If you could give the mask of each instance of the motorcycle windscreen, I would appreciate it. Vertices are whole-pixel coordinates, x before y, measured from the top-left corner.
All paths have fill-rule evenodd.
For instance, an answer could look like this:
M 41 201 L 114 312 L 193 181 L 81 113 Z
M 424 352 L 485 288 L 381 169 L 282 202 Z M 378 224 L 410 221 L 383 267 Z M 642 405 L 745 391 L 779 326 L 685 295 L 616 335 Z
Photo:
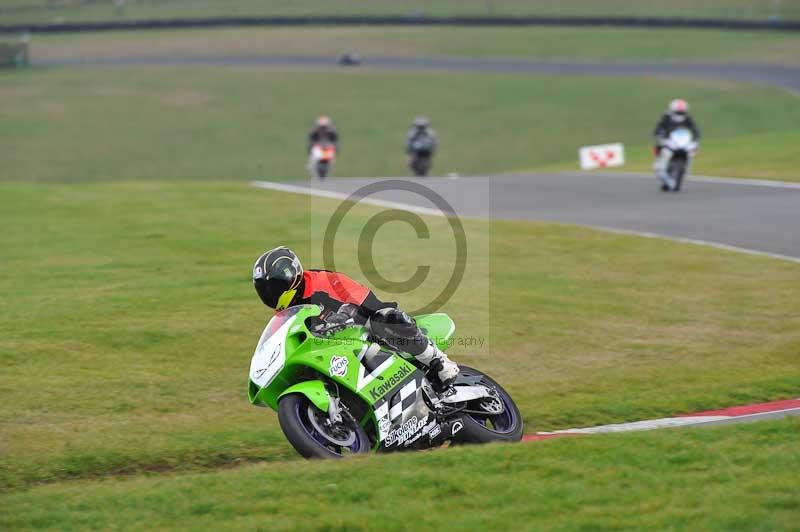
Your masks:
M 295 306 L 279 312 L 274 315 L 267 325 L 260 338 L 251 361 L 249 376 L 251 381 L 260 388 L 267 387 L 284 367 L 286 355 L 286 344 L 285 339 L 288 329 L 295 320 L 296 316 L 305 307 L 301 306 Z
M 323 162 L 328 162 L 332 161 L 335 157 L 335 150 L 334 146 L 327 144 L 324 145 L 320 144 L 315 144 L 312 148 L 312 157 L 314 161 Z
M 683 149 L 689 146 L 693 139 L 693 134 L 689 129 L 685 128 L 678 128 L 670 133 L 670 140 L 676 148 Z

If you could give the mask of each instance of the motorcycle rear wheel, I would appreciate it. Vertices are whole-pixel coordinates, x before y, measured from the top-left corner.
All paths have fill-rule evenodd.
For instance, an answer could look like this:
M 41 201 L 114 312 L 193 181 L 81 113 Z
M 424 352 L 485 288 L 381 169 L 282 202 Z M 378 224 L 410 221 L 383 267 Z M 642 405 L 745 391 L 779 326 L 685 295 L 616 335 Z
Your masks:
M 464 427 L 455 435 L 459 443 L 476 443 L 480 444 L 495 442 L 516 442 L 521 440 L 524 429 L 524 423 L 520 411 L 511 397 L 498 383 L 482 372 L 473 368 L 461 365 L 460 369 L 462 374 L 466 376 L 481 376 L 481 384 L 494 388 L 498 393 L 499 398 L 504 407 L 503 412 L 495 415 L 491 414 L 482 415 L 471 413 L 465 413 L 460 417 Z
M 300 455 L 306 458 L 330 458 L 337 459 L 356 454 L 366 453 L 370 452 L 370 441 L 365 431 L 351 417 L 344 414 L 341 426 L 334 428 L 326 425 L 328 414 L 319 410 L 303 394 L 289 394 L 281 399 L 278 406 L 278 417 L 281 428 L 288 441 Z

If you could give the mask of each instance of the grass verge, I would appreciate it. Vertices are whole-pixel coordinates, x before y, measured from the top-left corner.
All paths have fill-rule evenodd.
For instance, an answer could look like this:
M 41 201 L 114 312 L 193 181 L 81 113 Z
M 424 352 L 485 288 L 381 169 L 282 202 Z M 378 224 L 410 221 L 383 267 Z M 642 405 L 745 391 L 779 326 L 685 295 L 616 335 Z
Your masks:
M 0 181 L 94 181 L 156 179 L 295 179 L 304 177 L 305 136 L 315 115 L 330 114 L 342 134 L 342 152 L 334 171 L 335 175 L 364 176 L 405 175 L 404 133 L 414 115 L 429 113 L 442 143 L 434 165 L 434 173 L 478 174 L 541 168 L 576 159 L 578 146 L 621 140 L 644 161 L 652 129 L 666 102 L 679 95 L 689 100 L 704 134 L 704 145 L 695 172 L 761 177 L 799 180 L 797 150 L 791 149 L 800 139 L 798 97 L 778 89 L 707 80 L 563 77 L 324 70 L 314 72 L 248 68 L 179 68 L 176 73 L 157 68 L 67 69 L 34 69 L 26 72 L 0 72 L 0 137 L 5 149 Z
M 191 530 L 258 528 L 266 525 L 275 530 L 409 530 L 441 528 L 464 530 L 508 529 L 557 530 L 793 530 L 800 515 L 796 486 L 800 457 L 796 442 L 800 432 L 800 422 L 796 419 L 747 425 L 580 437 L 529 444 L 484 447 L 376 457 L 333 463 L 328 462 L 269 464 L 207 474 L 85 482 L 43 487 L 1 497 L 0 525 L 7 529 L 54 528 L 64 530 L 95 528 L 127 529 L 140 527 Z
M 86 3 L 58 3 L 32 2 L 27 6 L 20 0 L 1 0 L 0 7 L 7 9 L 2 14 L 9 22 L 62 22 L 180 18 L 193 18 L 233 16 L 320 15 L 408 15 L 419 14 L 451 16 L 455 15 L 540 16 L 599 16 L 666 17 L 744 19 L 764 20 L 775 17 L 791 20 L 800 18 L 800 9 L 791 2 L 775 3 L 771 0 L 674 0 L 667 5 L 656 0 L 541 0 L 534 3 L 523 0 L 507 0 L 500 2 L 481 0 L 446 0 L 433 3 L 420 0 L 354 2 L 345 0 L 308 0 L 289 2 L 278 0 L 234 0 L 227 2 L 224 7 L 212 0 L 162 0 L 155 2 L 127 1 L 121 10 L 111 0 Z
M 800 134 L 795 131 L 788 131 L 733 136 L 725 138 L 704 139 L 701 148 L 692 164 L 691 174 L 698 175 L 715 176 L 769 179 L 781 181 L 800 181 L 800 171 L 787 172 L 788 168 L 795 166 L 800 160 L 796 154 L 795 147 L 800 140 Z M 626 161 L 624 171 L 634 171 L 652 173 L 652 144 L 627 144 L 625 153 Z M 531 168 L 532 171 L 573 171 L 577 168 L 573 160 L 566 160 L 560 163 Z M 750 167 L 750 161 L 758 160 L 758 168 Z
M 140 31 L 68 35 L 38 35 L 33 39 L 32 58 L 39 61 L 82 58 L 112 58 L 128 56 L 216 57 L 235 55 L 329 55 L 333 58 L 342 51 L 353 50 L 363 55 L 368 63 L 371 56 L 441 56 L 540 60 L 725 62 L 800 65 L 800 38 L 789 32 L 768 32 L 678 29 L 566 28 L 539 27 L 533 28 L 415 28 L 393 27 L 324 28 L 222 28 L 210 32 L 206 30 Z
M 11 489 L 48 481 L 153 471 L 198 470 L 252 460 L 279 460 L 293 455 L 278 429 L 275 414 L 248 405 L 244 389 L 250 354 L 267 314 L 252 291 L 249 275 L 253 257 L 269 247 L 284 243 L 309 256 L 309 198 L 252 189 L 244 183 L 150 182 L 104 184 L 3 184 L 0 200 L 1 237 L 0 380 L 0 489 Z M 446 305 L 462 332 L 477 330 L 475 308 L 490 310 L 491 355 L 458 346 L 451 352 L 459 361 L 487 370 L 514 395 L 531 430 L 632 420 L 797 395 L 800 375 L 796 357 L 800 349 L 800 271 L 794 264 L 691 246 L 547 224 L 508 222 L 467 222 L 490 232 L 491 293 L 479 289 L 487 279 L 467 275 L 462 287 L 471 303 Z M 403 257 L 396 278 L 428 258 L 413 232 L 384 242 Z M 336 266 L 361 279 L 358 258 L 354 255 Z M 418 291 L 401 298 L 404 307 L 412 308 L 428 295 Z M 354 212 L 362 222 L 374 211 Z

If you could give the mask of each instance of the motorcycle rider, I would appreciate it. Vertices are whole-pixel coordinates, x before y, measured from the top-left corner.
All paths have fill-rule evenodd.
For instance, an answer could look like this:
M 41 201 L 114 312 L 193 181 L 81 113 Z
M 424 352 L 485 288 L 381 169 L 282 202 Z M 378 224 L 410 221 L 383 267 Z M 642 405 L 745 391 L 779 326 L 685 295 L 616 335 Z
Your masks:
M 321 318 L 335 317 L 342 306 L 348 304 L 357 307 L 356 321 L 365 325 L 372 336 L 385 345 L 408 353 L 425 366 L 430 368 L 443 386 L 450 384 L 459 374 L 459 368 L 417 326 L 413 318 L 397 308 L 397 303 L 382 301 L 368 288 L 341 273 L 324 270 L 304 270 L 297 255 L 288 248 L 281 246 L 268 251 L 258 257 L 253 268 L 253 281 L 256 292 L 265 305 L 277 311 L 299 304 L 316 304 L 322 308 Z
M 700 131 L 689 114 L 689 105 L 684 99 L 674 99 L 669 103 L 667 111 L 662 115 L 653 132 L 655 139 L 654 153 L 656 157 L 653 166 L 657 176 L 662 183 L 662 191 L 670 190 L 672 180 L 667 172 L 669 161 L 672 156 L 672 152 L 663 146 L 664 142 L 675 129 L 686 128 L 692 132 L 695 142 L 699 142 L 700 136 Z
M 413 164 L 416 156 L 423 156 L 432 157 L 438 143 L 438 140 L 434 130 L 430 127 L 430 123 L 427 117 L 423 116 L 419 116 L 414 119 L 411 127 L 406 134 L 406 152 L 409 156 L 409 164 L 414 171 Z M 425 150 L 419 150 L 417 146 L 426 141 L 428 145 Z
M 314 144 L 322 142 L 328 142 L 333 145 L 337 155 L 339 152 L 339 147 L 338 142 L 339 138 L 338 134 L 329 117 L 325 116 L 320 116 L 317 119 L 313 128 L 308 135 L 307 142 L 307 152 L 310 153 Z

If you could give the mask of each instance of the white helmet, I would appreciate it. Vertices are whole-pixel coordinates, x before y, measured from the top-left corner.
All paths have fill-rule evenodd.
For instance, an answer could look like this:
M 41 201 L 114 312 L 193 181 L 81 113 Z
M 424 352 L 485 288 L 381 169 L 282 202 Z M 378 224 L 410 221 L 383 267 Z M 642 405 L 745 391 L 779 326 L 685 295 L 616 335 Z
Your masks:
M 688 103 L 682 99 L 673 99 L 669 104 L 668 109 L 670 113 L 687 113 L 689 109 Z

